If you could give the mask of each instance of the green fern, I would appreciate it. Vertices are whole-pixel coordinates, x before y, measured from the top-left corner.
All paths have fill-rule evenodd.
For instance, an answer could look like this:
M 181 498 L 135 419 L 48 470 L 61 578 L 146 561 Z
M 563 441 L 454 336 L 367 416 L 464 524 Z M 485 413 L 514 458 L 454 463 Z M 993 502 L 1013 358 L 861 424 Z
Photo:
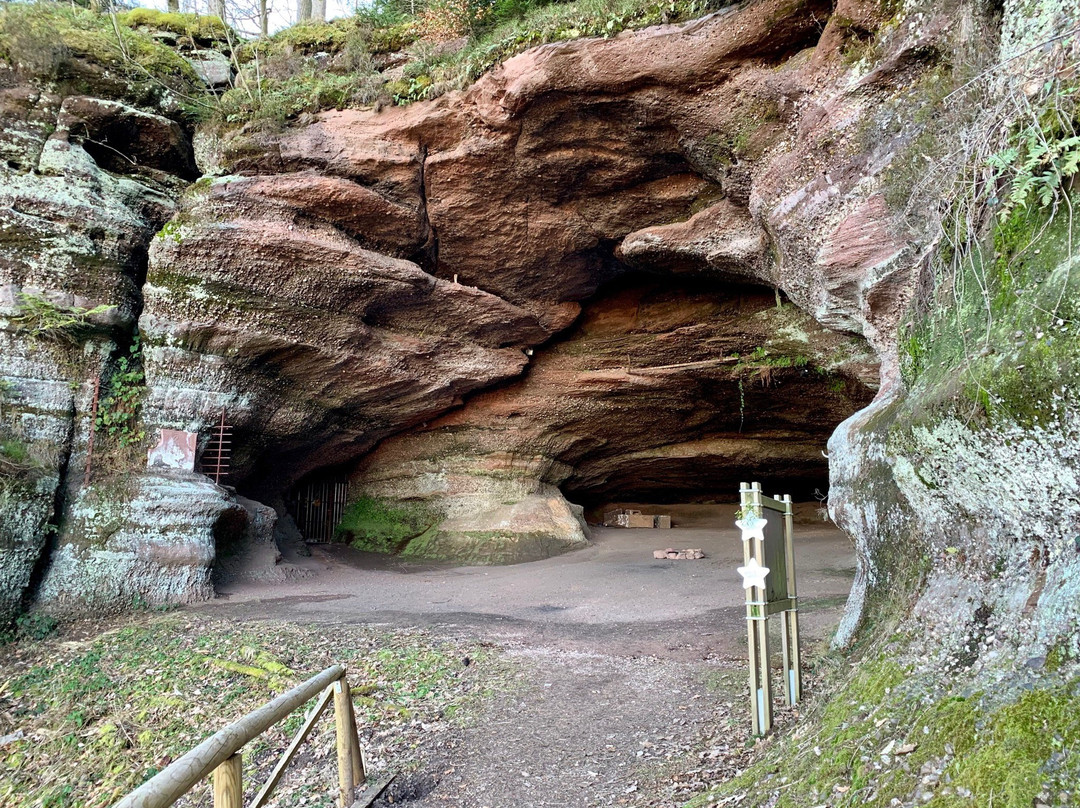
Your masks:
M 995 170 L 995 180 L 1012 174 L 1007 194 L 1003 200 L 998 214 L 1001 221 L 1006 221 L 1014 209 L 1027 207 L 1033 202 L 1040 207 L 1047 207 L 1054 203 L 1066 185 L 1080 170 L 1080 136 L 1073 135 L 1056 139 L 1047 137 L 1040 127 L 1029 125 L 1017 134 L 1018 144 L 1007 148 L 991 156 L 986 163 Z

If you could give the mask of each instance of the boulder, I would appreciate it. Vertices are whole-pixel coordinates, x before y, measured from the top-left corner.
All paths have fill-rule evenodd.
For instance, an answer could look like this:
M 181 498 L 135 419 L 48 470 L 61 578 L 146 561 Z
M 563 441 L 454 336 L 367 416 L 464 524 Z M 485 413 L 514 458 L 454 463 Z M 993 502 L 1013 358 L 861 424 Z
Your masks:
M 219 90 L 231 87 L 234 75 L 233 67 L 229 57 L 219 51 L 210 49 L 202 49 L 187 52 L 182 55 L 192 67 L 200 80 L 209 88 Z
M 247 521 L 245 511 L 231 501 L 227 493 L 202 475 L 149 471 L 139 475 L 124 475 L 95 482 L 80 490 L 77 500 L 69 507 L 66 521 L 36 597 L 37 605 L 52 614 L 112 613 L 140 606 L 196 602 L 213 597 L 210 575 L 217 542 L 243 531 Z

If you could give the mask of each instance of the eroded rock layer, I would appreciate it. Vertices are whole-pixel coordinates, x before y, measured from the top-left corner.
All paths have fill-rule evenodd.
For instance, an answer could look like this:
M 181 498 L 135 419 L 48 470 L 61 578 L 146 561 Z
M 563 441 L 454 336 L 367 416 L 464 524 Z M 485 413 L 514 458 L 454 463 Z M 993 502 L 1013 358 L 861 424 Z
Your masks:
M 875 283 L 850 283 L 834 295 L 789 280 L 815 270 L 788 261 L 765 211 L 791 192 L 769 184 L 769 200 L 755 199 L 756 178 L 799 141 L 806 95 L 841 69 L 828 59 L 839 43 L 808 59 L 830 9 L 825 5 L 764 3 L 725 11 L 689 25 L 651 29 L 604 41 L 584 40 L 543 47 L 511 59 L 466 91 L 402 108 L 329 112 L 280 136 L 262 137 L 217 155 L 218 179 L 201 181 L 188 195 L 178 217 L 153 245 L 143 327 L 148 339 L 149 421 L 193 429 L 215 420 L 222 406 L 238 432 L 234 479 L 265 495 L 280 493 L 313 469 L 358 458 L 385 437 L 437 417 L 470 393 L 510 380 L 526 367 L 522 349 L 541 344 L 574 323 L 582 301 L 631 268 L 666 273 L 704 273 L 717 281 L 792 286 L 792 300 L 837 326 L 859 333 L 872 318 L 864 296 Z M 897 252 L 887 233 L 860 222 L 858 238 L 866 247 L 853 261 L 873 262 L 882 277 Z M 860 187 L 857 210 L 884 213 Z M 828 243 L 832 232 L 799 229 L 798 237 Z M 838 227 L 846 218 L 838 200 L 827 204 Z M 715 450 L 685 443 L 682 451 L 704 456 Z
M 539 351 L 523 380 L 470 398 L 464 408 L 390 439 L 365 459 L 352 479 L 352 496 L 421 503 L 444 518 L 437 536 L 421 538 L 427 553 L 471 560 L 487 559 L 493 545 L 510 543 L 517 534 L 535 530 L 533 512 L 546 513 L 551 495 L 561 489 L 572 502 L 593 506 L 617 500 L 662 502 L 734 498 L 741 480 L 757 479 L 804 497 L 828 485 L 824 443 L 845 414 L 870 402 L 877 379 L 877 363 L 862 341 L 828 331 L 769 291 L 699 279 L 689 284 L 639 277 L 626 280 L 588 305 L 581 320 L 568 335 Z M 579 527 L 567 521 L 566 544 L 581 540 Z M 547 533 L 558 537 L 558 526 L 550 525 Z
M 183 117 L 114 88 L 93 94 L 0 72 L 0 317 L 3 437 L 0 620 L 34 601 L 72 609 L 208 597 L 216 552 L 245 536 L 273 561 L 271 514 L 195 473 L 144 469 L 143 451 L 161 427 L 198 431 L 200 455 L 220 418 L 234 428 L 229 482 L 256 499 L 280 505 L 298 482 L 333 470 L 352 475 L 354 497 L 419 507 L 416 535 L 393 534 L 397 549 L 483 561 L 515 561 L 581 545 L 587 531 L 573 502 L 704 497 L 750 476 L 805 491 L 820 483 L 826 435 L 873 394 L 878 361 L 882 384 L 874 404 L 846 421 L 829 441 L 830 509 L 859 547 L 859 583 L 839 639 L 849 641 L 872 599 L 929 574 L 934 583 L 920 611 L 928 625 L 949 586 L 966 593 L 953 646 L 984 606 L 1000 617 L 982 623 L 1037 650 L 1068 630 L 1076 568 L 1075 398 L 1069 391 L 1073 258 L 1047 248 L 1072 239 L 1044 222 L 1023 247 L 998 244 L 996 201 L 959 229 L 994 245 L 995 259 L 1054 254 L 1038 284 L 1025 272 L 998 274 L 1021 285 L 969 301 L 941 269 L 943 204 L 966 144 L 1015 130 L 988 101 L 1018 86 L 1028 104 L 1075 63 L 1075 42 L 1061 35 L 1070 3 L 940 4 L 758 0 L 685 24 L 536 47 L 501 64 L 468 89 L 409 106 L 320 112 L 282 131 L 216 144 L 205 135 L 197 170 Z M 122 452 L 99 443 L 99 459 L 88 458 L 97 379 L 110 388 L 134 363 L 145 371 L 146 391 Z M 911 313 L 911 301 L 955 311 L 962 357 L 934 354 Z M 49 318 L 104 305 L 49 338 Z M 1017 298 L 1050 321 L 994 310 Z M 966 75 L 966 64 L 994 64 L 988 79 Z M 1016 490 L 1022 503 L 998 504 Z
M 870 362 L 844 369 L 835 338 L 800 321 L 793 328 L 807 338 L 805 355 L 769 330 L 767 292 L 742 324 L 716 313 L 719 332 L 690 322 L 727 305 L 680 293 L 642 334 L 627 320 L 571 361 L 564 341 L 550 352 L 542 346 L 569 328 L 596 292 L 631 270 L 656 273 L 653 298 L 698 277 L 711 294 L 728 294 L 732 283 L 777 288 L 827 326 L 861 334 L 879 348 L 899 315 L 905 285 L 893 279 L 901 254 L 875 187 L 851 167 L 831 178 L 824 165 L 850 157 L 819 146 L 867 100 L 844 89 L 848 74 L 830 3 L 765 1 L 725 10 L 696 22 L 537 48 L 509 60 L 465 91 L 399 109 L 327 111 L 285 132 L 201 150 L 208 176 L 179 192 L 194 175 L 187 129 L 173 119 L 119 100 L 48 94 L 14 81 L 6 128 L 11 216 L 28 216 L 30 197 L 62 199 L 11 243 L 8 315 L 20 317 L 19 284 L 67 306 L 114 305 L 92 324 L 101 332 L 76 373 L 62 363 L 39 377 L 55 386 L 56 421 L 46 441 L 60 459 L 18 506 L 33 531 L 11 589 L 20 600 L 35 566 L 40 581 L 75 580 L 72 570 L 93 570 L 101 553 L 159 554 L 118 527 L 86 542 L 74 527 L 107 482 L 85 473 L 95 377 L 112 378 L 131 349 L 137 316 L 147 391 L 128 442 L 153 441 L 160 427 L 200 431 L 199 452 L 205 451 L 212 425 L 224 418 L 234 430 L 229 482 L 266 501 L 279 502 L 297 481 L 326 467 L 352 464 L 389 437 L 412 429 L 429 441 L 432 424 L 476 393 L 515 380 L 537 361 L 526 382 L 462 410 L 459 431 L 477 446 L 446 455 L 482 468 L 512 466 L 510 492 L 498 475 L 472 474 L 473 493 L 441 508 L 455 536 L 474 528 L 490 542 L 526 536 L 534 554 L 553 552 L 551 537 L 583 538 L 580 518 L 556 485 L 592 501 L 632 491 L 672 498 L 703 473 L 718 486 L 757 468 L 749 459 L 755 450 L 779 479 L 805 481 L 821 473 L 820 444 L 829 427 L 865 400 Z M 810 396 L 821 405 L 812 426 L 797 426 L 781 401 L 787 395 Z M 506 507 L 523 531 L 506 533 L 501 514 L 466 504 L 470 496 Z M 641 408 L 641 433 L 628 442 L 617 435 L 630 409 Z M 214 525 L 233 505 L 225 498 L 191 523 Z M 868 10 L 850 3 L 843 18 L 873 20 Z M 578 331 L 588 343 L 598 315 L 588 315 Z M 516 409 L 530 410 L 528 427 L 511 426 Z M 770 438 L 768 450 L 753 449 L 748 433 Z M 492 551 L 488 560 L 517 560 L 525 555 Z M 202 584 L 181 582 L 176 590 L 196 594 Z M 117 465 L 139 466 L 134 448 Z M 640 358 L 616 358 L 623 347 L 636 349 Z M 80 380 L 76 394 L 61 389 L 71 377 Z M 50 583 L 40 590 L 55 601 L 60 590 Z M 46 549 L 49 521 L 60 530 Z M 520 456 L 536 469 L 518 474 Z M 134 510 L 116 524 L 138 524 Z M 115 491 L 151 490 L 140 483 Z
M 139 313 L 148 239 L 175 213 L 174 197 L 196 173 L 188 136 L 175 120 L 118 101 L 35 86 L 0 64 L 0 289 L 0 494 L 4 517 L 0 523 L 0 622 L 8 623 L 49 569 L 74 585 L 66 593 L 75 601 L 96 587 L 83 579 L 82 561 L 97 547 L 107 553 L 97 566 L 110 568 L 109 576 L 128 577 L 123 565 L 133 564 L 144 572 L 158 564 L 145 560 L 140 538 L 128 535 L 124 550 L 110 546 L 108 534 L 97 544 L 68 543 L 66 506 L 79 497 L 84 479 L 96 379 L 107 379 L 117 354 L 130 343 Z M 161 602 L 206 596 L 206 586 L 189 593 L 169 583 L 161 593 Z M 54 546 L 66 548 L 54 564 L 47 550 Z M 158 587 L 151 574 L 141 591 L 143 595 Z M 210 540 L 196 566 L 213 557 Z M 120 602 L 130 604 L 132 592 L 125 592 Z

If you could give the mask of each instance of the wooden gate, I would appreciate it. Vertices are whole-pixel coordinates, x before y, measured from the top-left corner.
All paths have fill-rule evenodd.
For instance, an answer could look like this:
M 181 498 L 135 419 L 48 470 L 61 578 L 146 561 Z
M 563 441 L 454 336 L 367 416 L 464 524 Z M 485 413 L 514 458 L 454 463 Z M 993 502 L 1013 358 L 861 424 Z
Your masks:
M 327 542 L 333 539 L 335 530 L 343 516 L 348 493 L 348 480 L 342 472 L 333 474 L 324 474 L 302 481 L 296 486 L 291 506 L 298 528 L 306 542 Z

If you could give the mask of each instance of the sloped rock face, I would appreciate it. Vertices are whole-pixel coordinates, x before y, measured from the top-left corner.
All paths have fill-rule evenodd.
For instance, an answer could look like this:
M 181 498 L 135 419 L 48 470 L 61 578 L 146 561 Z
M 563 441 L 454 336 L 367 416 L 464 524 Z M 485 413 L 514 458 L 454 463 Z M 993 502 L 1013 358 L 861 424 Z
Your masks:
M 936 279 L 909 269 L 880 285 L 900 292 L 884 312 L 895 311 L 909 294 L 920 304 L 898 350 L 889 317 L 871 324 L 882 355 L 882 388 L 875 402 L 840 425 L 830 441 L 831 514 L 855 539 L 858 552 L 857 580 L 835 643 L 851 644 L 868 612 L 914 607 L 910 629 L 925 643 L 917 649 L 918 664 L 937 673 L 970 677 L 972 691 L 992 682 L 998 698 L 1013 698 L 1023 687 L 1014 671 L 1030 660 L 1037 669 L 1048 656 L 1078 659 L 1075 600 L 1080 560 L 1076 538 L 1080 524 L 1074 435 L 1080 406 L 1074 394 L 1077 333 L 1073 312 L 1076 227 L 1049 210 L 1004 218 L 992 201 L 982 228 L 984 241 L 966 245 L 977 258 L 957 261 Z M 880 143 L 868 153 L 866 166 L 886 158 L 894 160 L 887 179 L 915 193 L 914 204 L 929 204 L 918 185 L 930 167 L 925 154 L 952 156 L 958 130 L 973 142 L 990 141 L 1008 128 L 992 117 L 1017 86 L 1024 86 L 1025 103 L 1040 103 L 1036 87 L 1052 86 L 1060 63 L 1076 59 L 1076 43 L 1057 44 L 1066 14 L 1058 4 L 1006 3 L 999 29 L 991 26 L 989 61 L 1009 68 L 975 82 L 986 114 L 968 118 L 965 129 L 947 117 L 897 131 L 895 99 L 864 119 L 863 131 L 894 134 L 894 144 Z M 891 57 L 863 74 L 858 85 L 873 88 L 892 71 L 916 72 L 916 56 L 973 46 L 963 32 L 978 30 L 978 18 L 964 8 L 963 27 L 935 14 L 897 27 Z M 830 240 L 858 248 L 835 252 L 840 263 L 858 261 L 874 278 L 887 244 L 873 237 L 881 224 L 868 226 L 875 248 L 852 242 L 858 231 L 846 224 Z M 992 283 L 975 293 L 980 249 L 995 256 L 999 273 L 1010 281 L 1023 265 L 1024 280 L 1004 289 Z M 919 223 L 899 217 L 910 244 L 918 244 Z M 928 266 L 941 272 L 940 254 L 930 245 Z M 937 217 L 925 216 L 932 226 L 920 234 L 930 242 Z M 1063 209 L 1074 203 L 1059 197 Z
M 70 535 L 69 500 L 77 498 L 84 472 L 95 378 L 108 378 L 119 345 L 129 343 L 140 309 L 148 239 L 175 213 L 174 198 L 196 173 L 188 137 L 175 120 L 113 100 L 67 93 L 27 79 L 0 64 L 0 382 L 0 494 L 4 514 L 0 547 L 0 623 L 8 624 L 48 574 L 43 598 L 71 595 L 87 604 L 96 585 L 82 579 L 88 568 L 66 561 L 77 544 Z M 206 585 L 189 584 L 190 572 L 172 573 L 178 566 L 135 547 L 129 533 L 125 549 L 113 548 L 94 564 L 94 581 L 114 580 L 128 606 L 133 591 L 163 602 L 206 596 Z M 70 313 L 100 307 L 99 313 L 86 319 Z M 205 551 L 191 569 L 206 565 Z
M 280 198 L 293 190 L 300 194 L 299 206 L 309 200 L 309 189 L 292 177 L 284 187 L 268 190 L 269 183 L 225 180 L 189 195 L 179 220 L 153 242 L 142 320 L 150 395 L 145 405 L 148 418 L 156 423 L 186 428 L 213 421 L 222 406 L 238 433 L 233 473 L 249 476 L 268 474 L 279 487 L 314 467 L 351 459 L 394 430 L 447 410 L 467 392 L 517 375 L 527 362 L 520 348 L 547 335 L 534 316 L 492 294 L 432 277 L 413 262 L 366 249 L 329 223 L 307 220 Z
M 404 108 L 326 112 L 299 129 L 217 155 L 215 169 L 223 175 L 190 191 L 179 215 L 153 246 L 142 326 L 147 338 L 148 420 L 155 425 L 196 429 L 217 419 L 222 407 L 238 432 L 234 479 L 261 496 L 276 496 L 310 471 L 355 460 L 395 433 L 429 424 L 471 394 L 521 375 L 529 361 L 523 352 L 566 330 L 598 289 L 631 270 L 707 277 L 719 295 L 733 284 L 783 285 L 792 268 L 777 259 L 766 217 L 754 207 L 755 177 L 791 144 L 807 94 L 842 72 L 828 52 L 809 60 L 830 10 L 827 4 L 765 2 L 682 26 L 540 47 L 508 61 L 464 92 Z M 718 444 L 728 440 L 747 458 L 751 447 L 733 425 L 733 385 L 721 397 L 725 427 L 683 427 L 675 416 L 655 417 L 636 464 L 665 468 L 652 488 L 674 495 L 698 457 L 718 468 L 731 453 Z M 633 472 L 620 478 L 621 450 L 589 466 L 587 441 L 572 450 L 533 451 L 528 440 L 489 437 L 475 457 L 523 454 L 578 471 L 537 476 L 509 496 L 494 483 L 476 496 L 508 505 L 534 495 L 545 501 L 555 483 L 603 497 L 632 484 Z M 634 402 L 649 385 L 657 391 L 655 412 L 666 406 L 662 380 L 604 368 L 590 389 L 614 399 L 623 385 Z M 787 456 L 791 477 L 820 472 L 820 433 Z M 832 324 L 859 333 L 865 319 L 855 296 L 831 296 Z M 836 389 L 822 419 L 837 422 L 866 395 L 861 374 L 849 400 Z M 717 379 L 689 368 L 672 388 L 702 396 Z M 669 356 L 712 350 L 692 346 L 693 335 L 674 335 Z M 796 304 L 818 307 L 820 300 L 793 284 Z M 591 425 L 600 431 L 617 428 L 610 416 Z

